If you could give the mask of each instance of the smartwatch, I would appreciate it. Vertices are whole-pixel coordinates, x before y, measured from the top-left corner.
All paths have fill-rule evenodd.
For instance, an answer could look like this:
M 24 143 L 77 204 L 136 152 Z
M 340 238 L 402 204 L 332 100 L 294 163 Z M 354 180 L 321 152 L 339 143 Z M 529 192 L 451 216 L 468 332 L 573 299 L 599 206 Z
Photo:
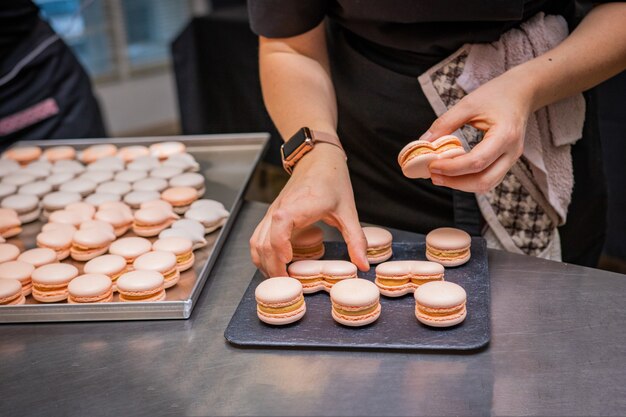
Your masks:
M 296 164 L 301 158 L 313 149 L 316 143 L 327 143 L 338 147 L 343 151 L 340 141 L 336 136 L 328 133 L 312 130 L 307 127 L 303 127 L 287 141 L 281 145 L 281 156 L 284 169 L 291 175 Z

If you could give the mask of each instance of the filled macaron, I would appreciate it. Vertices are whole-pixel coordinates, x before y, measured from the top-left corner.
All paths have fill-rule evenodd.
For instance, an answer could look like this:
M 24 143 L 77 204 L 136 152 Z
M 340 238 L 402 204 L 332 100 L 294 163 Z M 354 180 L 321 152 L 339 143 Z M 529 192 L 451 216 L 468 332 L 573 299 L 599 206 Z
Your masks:
M 16 279 L 21 283 L 24 296 L 31 294 L 32 288 L 32 274 L 35 269 L 33 265 L 29 263 L 15 260 L 17 261 L 10 261 L 0 264 L 0 278 L 11 279 Z
M 43 152 L 43 158 L 48 161 L 53 163 L 62 160 L 73 160 L 76 156 L 76 152 L 74 148 L 70 146 L 55 146 L 47 149 Z
M 60 228 L 43 231 L 36 236 L 36 243 L 38 247 L 51 249 L 55 251 L 57 255 L 57 259 L 60 261 L 66 258 L 70 255 L 70 251 L 75 231 L 74 227 L 70 225 L 63 225 L 71 227 L 71 229 Z
M 289 276 L 298 280 L 302 285 L 305 294 L 312 293 L 322 290 L 329 292 L 334 285 L 340 281 L 353 278 L 357 278 L 357 266 L 347 261 L 339 260 L 303 260 L 297 261 L 289 265 L 288 270 Z
M 148 237 L 157 236 L 161 231 L 169 227 L 178 217 L 177 215 L 172 212 L 160 209 L 161 208 L 147 208 L 138 210 L 134 214 L 133 231 L 137 236 Z
M 416 304 L 415 313 L 417 320 L 426 325 L 434 327 L 449 327 L 460 323 L 465 319 L 467 314 L 466 307 L 466 292 L 462 287 L 455 283 L 444 281 L 436 281 L 423 284 L 415 291 L 414 296 Z
M 353 327 L 362 326 L 372 323 L 378 319 L 381 313 L 380 294 L 378 287 L 370 281 L 359 278 L 342 280 L 334 285 L 330 291 L 330 295 L 332 307 L 331 311 L 333 319 L 339 323 L 344 325 Z
M 12 261 L 16 260 L 20 254 L 20 249 L 16 246 L 12 244 L 6 243 L 0 243 L 0 264 L 5 262 Z
M 64 263 L 54 263 L 41 266 L 33 271 L 32 276 L 32 283 L 33 287 L 32 294 L 37 301 L 44 302 L 56 302 L 65 300 L 68 296 L 68 283 L 78 275 L 78 269 L 72 265 Z
M 89 147 L 82 151 L 81 157 L 82 161 L 86 164 L 91 164 L 100 159 L 116 155 L 117 151 L 117 147 L 112 144 L 96 144 Z
M 9 149 L 3 153 L 2 157 L 13 160 L 24 166 L 39 159 L 42 154 L 42 149 L 37 146 L 23 146 L 21 147 L 17 146 Z
M 195 189 L 191 187 L 173 187 L 167 189 L 161 193 L 161 199 L 169 203 L 173 206 L 174 211 L 179 214 L 183 214 L 189 209 L 191 204 L 198 199 L 198 196 Z
M 90 260 L 107 252 L 111 244 L 115 239 L 115 234 L 114 234 L 102 229 L 92 228 L 94 229 L 80 230 L 74 233 L 72 244 L 70 250 L 70 254 L 73 260 L 84 262 Z
M 126 163 L 132 162 L 133 161 L 140 157 L 149 156 L 150 154 L 148 147 L 141 145 L 132 145 L 119 148 L 116 156 L 121 159 Z
M 87 274 L 102 274 L 108 276 L 111 280 L 113 284 L 113 291 L 117 291 L 116 283 L 119 277 L 133 268 L 126 262 L 126 259 L 118 255 L 107 254 L 105 255 L 99 256 L 88 261 L 84 266 L 83 271 Z
M 152 250 L 152 243 L 147 239 L 140 237 L 128 237 L 119 239 L 112 243 L 109 248 L 109 254 L 118 255 L 122 257 L 126 260 L 127 264 L 132 265 L 132 264 L 136 258 Z
M 18 194 L 9 196 L 2 200 L 1 204 L 2 208 L 7 208 L 15 210 L 21 223 L 24 224 L 37 220 L 41 212 L 39 204 L 39 200 L 36 196 L 30 195 L 20 195 Z
M 273 277 L 265 280 L 256 287 L 255 292 L 255 297 L 257 304 L 257 315 L 260 320 L 271 325 L 284 325 L 296 322 L 302 318 L 306 312 L 306 305 L 303 294 L 302 285 L 296 279 L 288 277 Z
M 120 302 L 149 302 L 166 300 L 166 293 L 164 287 L 164 279 L 162 274 L 156 271 L 144 270 L 136 270 L 123 274 L 118 280 L 117 285 Z
M 133 223 L 133 215 L 128 211 L 122 209 L 114 208 L 101 208 L 95 213 L 94 219 L 106 222 L 110 224 L 114 227 L 115 233 L 117 237 L 121 236 L 129 230 Z
M 16 212 L 11 209 L 6 209 L 14 213 L 14 215 L 0 215 L 0 236 L 6 239 L 16 236 L 23 231 L 21 227 L 22 223 L 19 218 Z
M 413 293 L 419 286 L 431 281 L 439 281 L 444 279 L 444 267 L 438 263 L 426 261 L 402 260 L 381 263 L 376 268 L 376 275 L 375 284 L 379 287 L 381 294 L 391 297 L 398 297 L 409 293 Z
M 149 148 L 150 154 L 160 160 L 164 160 L 168 158 L 173 155 L 182 154 L 186 152 L 186 146 L 182 142 L 172 141 L 166 141 L 152 144 Z
M 431 261 L 439 263 L 447 267 L 459 266 L 468 262 L 471 256 L 471 236 L 463 230 L 447 227 L 436 229 L 428 233 L 426 237 L 426 258 Z
M 169 181 L 170 187 L 191 187 L 197 190 L 198 197 L 202 197 L 206 191 L 205 184 L 205 180 L 203 175 L 196 173 L 183 173 L 173 177 Z
M 28 263 L 32 265 L 36 268 L 47 264 L 54 263 L 58 262 L 57 253 L 53 250 L 49 248 L 34 248 L 24 252 L 18 256 L 17 260 Z
M 25 297 L 22 291 L 22 285 L 18 280 L 14 279 L 0 278 L 0 306 L 7 306 L 20 305 L 25 303 Z
M 291 240 L 292 252 L 293 254 L 292 259 L 293 261 L 304 260 L 314 260 L 322 258 L 325 252 L 325 249 L 323 239 L 324 238 L 322 229 L 316 226 L 310 226 L 306 228 L 298 230 L 296 230 L 292 233 Z M 205 208 L 198 208 L 192 210 L 208 210 Z
M 160 178 L 147 178 L 134 182 L 132 186 L 134 191 L 152 191 L 159 192 L 159 196 L 162 191 L 168 188 L 168 181 L 164 179 Z
M 68 303 L 73 304 L 100 303 L 111 302 L 113 298 L 113 288 L 111 279 L 107 276 L 102 274 L 93 274 L 89 273 L 78 276 L 70 281 L 68 285 Z
M 372 264 L 382 263 L 392 257 L 392 242 L 393 238 L 391 233 L 387 230 L 379 227 L 363 227 L 363 232 L 365 235 L 367 242 L 367 259 Z
M 411 142 L 404 147 L 400 152 L 398 156 L 398 161 L 404 175 L 409 178 L 430 178 L 431 174 L 429 168 L 430 163 L 438 159 L 451 158 L 464 154 L 465 151 L 459 138 L 453 135 L 446 135 L 431 142 L 427 141 L 419 140 Z
M 142 255 L 135 259 L 133 263 L 133 268 L 136 270 L 149 270 L 156 271 L 162 274 L 164 279 L 164 288 L 167 289 L 177 284 L 180 279 L 180 273 L 177 267 L 176 257 L 172 252 L 158 251 L 153 251 Z
M 195 260 L 195 257 L 193 253 L 193 244 L 191 240 L 180 237 L 167 237 L 159 239 L 153 243 L 152 248 L 155 251 L 165 251 L 173 253 L 176 257 L 178 268 L 180 272 L 184 272 L 192 267 Z

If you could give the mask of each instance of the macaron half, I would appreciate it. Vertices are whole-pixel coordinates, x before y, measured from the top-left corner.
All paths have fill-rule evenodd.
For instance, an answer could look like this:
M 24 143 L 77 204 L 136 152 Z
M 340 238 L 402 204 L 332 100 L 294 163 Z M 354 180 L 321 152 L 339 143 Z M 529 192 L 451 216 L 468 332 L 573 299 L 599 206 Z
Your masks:
M 378 287 L 370 281 L 359 278 L 342 280 L 334 285 L 330 291 L 330 295 L 332 306 L 332 316 L 335 321 L 343 325 L 354 327 L 366 325 L 372 323 L 378 319 L 381 313 L 380 294 Z
M 33 286 L 32 293 L 33 297 L 38 301 L 47 303 L 61 301 L 67 299 L 68 295 L 68 283 L 78 275 L 78 269 L 72 265 L 63 263 L 54 263 L 41 266 L 33 271 L 32 276 L 32 282 Z

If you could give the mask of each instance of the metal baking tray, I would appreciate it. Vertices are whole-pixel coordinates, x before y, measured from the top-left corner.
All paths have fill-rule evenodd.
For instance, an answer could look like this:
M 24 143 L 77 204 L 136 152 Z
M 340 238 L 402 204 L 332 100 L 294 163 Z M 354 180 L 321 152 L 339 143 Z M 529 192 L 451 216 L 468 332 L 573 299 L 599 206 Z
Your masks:
M 18 146 L 35 145 L 43 148 L 68 144 L 79 150 L 98 143 L 112 143 L 118 146 L 143 145 L 164 141 L 179 141 L 184 143 L 200 165 L 200 173 L 205 176 L 206 193 L 203 197 L 221 201 L 230 212 L 227 222 L 221 229 L 205 236 L 209 244 L 205 247 L 195 251 L 194 267 L 181 274 L 181 279 L 177 285 L 167 290 L 166 301 L 123 303 L 118 301 L 117 293 L 111 303 L 77 305 L 64 303 L 41 304 L 29 296 L 25 305 L 0 307 L 0 323 L 131 320 L 184 319 L 189 318 L 210 272 L 235 221 L 242 202 L 242 198 L 256 166 L 266 149 L 270 134 L 262 133 L 206 135 L 131 138 L 22 141 Z M 22 233 L 6 241 L 18 246 L 22 251 L 35 247 L 35 239 L 43 224 L 38 221 L 23 226 Z M 75 262 L 81 274 L 84 263 Z M 133 235 L 130 231 L 124 237 Z
M 460 324 L 447 328 L 432 328 L 419 323 L 415 317 L 415 303 L 413 293 L 395 298 L 381 296 L 382 313 L 379 319 L 370 325 L 362 327 L 349 327 L 340 325 L 332 319 L 330 297 L 325 291 L 305 296 L 307 311 L 304 317 L 298 322 L 284 326 L 270 326 L 257 319 L 255 293 L 256 286 L 264 279 L 260 272 L 256 272 L 224 334 L 227 341 L 235 346 L 249 348 L 278 348 L 343 350 L 350 349 L 418 351 L 475 351 L 487 345 L 490 340 L 490 282 L 486 244 L 482 237 L 473 237 L 471 247 L 472 257 L 468 263 L 454 268 L 446 268 L 445 280 L 462 285 L 467 293 L 467 318 Z M 393 242 L 393 260 L 425 260 L 425 238 L 421 236 L 414 241 Z M 324 259 L 349 259 L 346 246 L 343 242 L 327 241 Z M 376 268 L 372 267 L 367 273 L 359 272 L 359 277 L 374 281 Z

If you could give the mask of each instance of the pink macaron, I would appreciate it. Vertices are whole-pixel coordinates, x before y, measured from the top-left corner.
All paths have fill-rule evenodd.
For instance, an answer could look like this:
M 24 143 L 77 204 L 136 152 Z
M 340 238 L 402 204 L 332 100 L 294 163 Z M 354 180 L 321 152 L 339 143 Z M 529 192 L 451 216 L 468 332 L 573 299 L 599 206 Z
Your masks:
M 447 227 L 436 229 L 428 233 L 426 237 L 426 258 L 431 261 L 439 263 L 447 267 L 459 266 L 469 261 L 471 254 L 470 248 L 471 246 L 471 236 L 463 230 Z
M 397 297 L 414 292 L 419 286 L 431 281 L 439 281 L 444 279 L 444 267 L 439 263 L 427 261 L 405 260 L 380 263 L 376 268 L 376 276 L 375 283 L 379 288 L 381 294 L 391 297 Z
M 137 270 L 150 270 L 159 272 L 163 275 L 164 281 L 164 288 L 167 289 L 177 284 L 180 279 L 180 273 L 177 267 L 176 257 L 172 252 L 158 251 L 153 251 L 142 255 L 135 259 L 133 263 L 133 268 Z
M 302 318 L 306 312 L 306 304 L 304 299 L 302 286 L 298 280 L 288 277 L 276 277 L 265 280 L 259 284 L 255 290 L 255 297 L 257 304 L 257 315 L 260 320 L 268 324 L 275 325 L 284 325 L 296 322 Z
M 333 319 L 340 324 L 353 327 L 363 326 L 372 323 L 378 319 L 381 313 L 380 294 L 378 287 L 370 281 L 359 278 L 342 280 L 334 285 L 330 291 L 330 295 L 332 307 L 331 311 Z
M 415 309 L 415 313 L 417 320 L 426 325 L 433 327 L 446 327 L 453 326 L 460 323 L 465 320 L 467 314 L 466 303 L 466 292 L 462 287 L 455 283 L 443 281 L 434 281 L 422 285 L 415 291 L 414 296 L 416 305 Z
M 392 242 L 393 238 L 391 233 L 387 230 L 379 227 L 363 227 L 363 232 L 365 235 L 367 242 L 367 259 L 372 264 L 382 263 L 392 257 Z
M 111 279 L 107 276 L 102 274 L 84 274 L 72 279 L 68 285 L 68 304 L 102 303 L 111 302 L 113 298 L 113 288 Z
M 0 278 L 0 306 L 7 306 L 20 305 L 25 303 L 25 297 L 22 291 L 22 285 L 18 280 L 14 279 Z
M 128 237 L 119 239 L 112 243 L 109 248 L 109 254 L 118 255 L 124 258 L 130 266 L 136 258 L 152 250 L 152 243 L 147 239 L 140 237 Z
M 450 135 L 446 135 L 431 142 L 419 140 L 411 142 L 404 147 L 400 152 L 398 156 L 398 161 L 404 175 L 409 178 L 430 178 L 431 174 L 428 166 L 434 161 L 439 159 L 452 158 L 464 154 L 465 151 L 460 140 L 456 136 Z
M 191 187 L 173 187 L 167 189 L 161 193 L 161 199 L 169 203 L 173 206 L 174 211 L 179 214 L 183 214 L 189 209 L 191 204 L 198 199 L 198 196 L 195 189 Z
M 173 222 L 179 218 L 179 216 L 172 212 L 158 208 L 146 208 L 138 210 L 134 213 L 134 219 L 132 228 L 134 233 L 139 236 L 146 237 L 156 236 L 163 230 L 169 227 Z
M 126 259 L 118 255 L 106 254 L 108 255 L 102 255 L 88 261 L 84 266 L 83 271 L 87 274 L 102 274 L 108 276 L 111 280 L 113 284 L 113 291 L 117 291 L 116 283 L 120 276 L 127 272 L 131 272 L 132 268 L 126 261 Z
M 83 151 L 81 156 L 82 160 L 85 164 L 91 164 L 100 159 L 116 155 L 117 151 L 117 147 L 112 144 L 98 144 L 90 146 Z
M 2 263 L 16 260 L 20 254 L 20 249 L 15 245 L 7 243 L 0 243 L 0 264 Z
M 106 222 L 112 225 L 117 237 L 121 236 L 129 230 L 133 222 L 133 216 L 131 212 L 116 208 L 102 208 L 102 205 L 95 215 L 93 219 Z
M 291 237 L 292 254 L 292 261 L 305 260 L 314 260 L 322 258 L 325 252 L 325 249 L 323 241 L 324 237 L 322 229 L 313 225 L 303 229 L 294 230 Z M 196 208 L 195 210 L 207 210 L 203 208 Z
M 74 233 L 72 244 L 70 251 L 70 255 L 74 260 L 84 262 L 90 260 L 107 252 L 111 244 L 115 239 L 115 234 L 107 230 L 97 228 L 87 229 L 88 230 L 82 229 Z
M 33 265 L 29 263 L 21 261 L 11 261 L 0 264 L 0 278 L 11 279 L 16 279 L 21 283 L 24 296 L 31 294 L 32 288 L 32 274 L 35 269 Z
M 67 258 L 70 254 L 70 249 L 72 244 L 73 236 L 75 232 L 75 228 L 70 225 L 62 225 L 71 227 L 71 229 L 60 228 L 47 230 L 40 233 L 36 236 L 36 243 L 39 248 L 48 248 L 53 250 L 56 252 L 58 261 Z
M 76 152 L 74 148 L 70 146 L 55 146 L 47 149 L 43 152 L 43 157 L 48 161 L 53 163 L 62 160 L 73 160 L 76 156 Z
M 56 302 L 65 300 L 68 296 L 68 283 L 78 275 L 78 269 L 73 265 L 62 263 L 54 263 L 41 266 L 33 271 L 32 276 L 32 282 L 33 286 L 32 295 L 38 301 L 47 303 L 50 302 Z
M 58 262 L 57 253 L 53 250 L 49 248 L 33 248 L 22 253 L 16 260 L 24 262 L 31 264 L 36 268 L 47 264 L 54 263 Z
M 182 142 L 172 141 L 166 141 L 152 144 L 149 148 L 150 154 L 155 157 L 161 160 L 165 160 L 166 159 L 173 155 L 182 154 L 186 152 L 186 146 Z
M 339 260 L 303 260 L 297 261 L 289 265 L 288 270 L 289 276 L 298 280 L 302 284 L 304 293 L 307 294 L 323 290 L 329 292 L 334 285 L 338 282 L 346 279 L 357 278 L 357 266 L 347 261 Z
M 162 274 L 156 271 L 146 270 L 136 270 L 123 274 L 118 280 L 117 285 L 120 302 L 149 302 L 166 300 L 166 293 L 164 287 L 164 279 Z
M 180 272 L 186 271 L 192 267 L 195 260 L 195 257 L 193 253 L 193 242 L 189 239 L 178 237 L 167 237 L 159 239 L 153 243 L 152 248 L 156 251 L 164 251 L 173 253 L 176 257 L 178 268 Z

